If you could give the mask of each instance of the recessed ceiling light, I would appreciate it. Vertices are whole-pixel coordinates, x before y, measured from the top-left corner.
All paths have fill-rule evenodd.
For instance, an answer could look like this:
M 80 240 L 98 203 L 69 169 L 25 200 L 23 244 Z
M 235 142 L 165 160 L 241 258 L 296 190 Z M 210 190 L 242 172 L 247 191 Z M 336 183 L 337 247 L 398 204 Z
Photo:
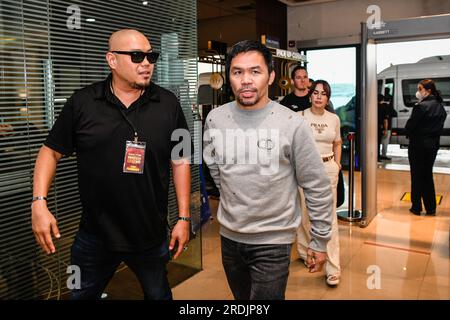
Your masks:
M 148 1 L 143 1 L 143 5 L 148 5 Z
M 94 22 L 97 21 L 93 18 L 87 18 L 86 21 L 89 22 Z

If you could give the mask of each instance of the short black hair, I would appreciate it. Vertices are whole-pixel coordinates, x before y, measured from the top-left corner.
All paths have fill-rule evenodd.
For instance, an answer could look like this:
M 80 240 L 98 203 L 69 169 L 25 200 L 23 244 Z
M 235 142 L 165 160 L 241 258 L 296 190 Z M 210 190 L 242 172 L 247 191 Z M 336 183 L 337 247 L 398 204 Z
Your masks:
M 270 51 L 266 46 L 259 42 L 254 40 L 244 40 L 235 44 L 231 49 L 227 57 L 226 62 L 226 75 L 229 76 L 231 62 L 238 54 L 252 51 L 256 51 L 262 54 L 267 65 L 269 74 L 274 70 L 274 66 L 272 53 Z
M 299 65 L 297 65 L 291 72 L 291 79 L 294 79 L 295 77 L 295 75 L 296 71 L 301 70 L 305 70 L 305 71 L 308 75 L 308 72 L 306 68 L 306 67 Z

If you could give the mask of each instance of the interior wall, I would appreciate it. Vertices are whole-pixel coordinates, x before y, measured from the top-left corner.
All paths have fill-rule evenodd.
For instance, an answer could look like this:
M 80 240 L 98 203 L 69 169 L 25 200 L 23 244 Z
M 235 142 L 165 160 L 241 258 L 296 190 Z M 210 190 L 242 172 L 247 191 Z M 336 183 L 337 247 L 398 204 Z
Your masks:
M 221 16 L 217 16 L 217 7 L 205 5 L 202 1 L 199 11 L 201 17 L 198 21 L 198 49 L 201 51 L 206 49 L 208 40 L 214 40 L 227 43 L 229 48 L 236 43 L 243 40 L 260 40 L 261 35 L 265 34 L 279 39 L 281 48 L 286 48 L 287 44 L 287 19 L 286 15 L 287 11 L 286 5 L 276 0 L 255 0 L 254 6 L 255 10 L 242 14 L 233 14 Z M 231 7 L 228 12 L 232 11 Z M 222 11 L 227 12 L 224 8 Z
M 270 36 L 275 37 L 279 40 L 281 49 L 286 49 L 287 45 L 287 27 L 286 23 L 287 15 L 287 10 L 286 5 L 278 1 L 257 0 L 256 9 L 256 30 L 257 36 L 266 35 Z
M 450 13 L 450 1 L 434 0 L 341 0 L 337 1 L 293 7 L 288 7 L 287 12 L 288 40 L 293 40 L 305 42 L 305 48 L 310 42 L 310 46 L 327 45 L 355 44 L 360 42 L 360 22 L 366 22 L 371 13 L 367 13 L 367 8 L 371 5 L 379 5 L 381 12 L 381 21 L 387 21 L 422 16 L 444 14 Z
M 255 13 L 251 16 L 245 15 L 235 15 L 217 18 L 202 20 L 198 21 L 198 46 L 199 50 L 203 50 L 207 49 L 207 44 L 208 40 L 214 40 L 227 43 L 228 47 L 242 40 L 258 40 L 256 33 L 256 22 Z

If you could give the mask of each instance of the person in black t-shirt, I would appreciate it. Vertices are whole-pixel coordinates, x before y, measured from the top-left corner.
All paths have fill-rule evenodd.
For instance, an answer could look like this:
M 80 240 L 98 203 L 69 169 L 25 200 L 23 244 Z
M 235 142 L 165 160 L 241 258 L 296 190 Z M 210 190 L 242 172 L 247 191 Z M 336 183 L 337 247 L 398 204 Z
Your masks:
M 81 286 L 72 290 L 72 299 L 98 299 L 121 262 L 125 262 L 136 275 L 143 289 L 145 299 L 173 299 L 167 278 L 166 265 L 170 258 L 170 250 L 174 251 L 174 259 L 184 250 L 189 239 L 190 209 L 190 167 L 187 153 L 172 151 L 180 149 L 178 143 L 170 140 L 174 131 L 187 133 L 188 127 L 180 105 L 175 95 L 150 81 L 158 55 L 152 48 L 146 36 L 136 30 L 124 29 L 113 33 L 109 40 L 109 50 L 105 56 L 112 73 L 107 79 L 76 91 L 67 101 L 37 157 L 34 176 L 32 211 L 32 226 L 36 239 L 47 255 L 56 251 L 52 237 L 61 238 L 56 219 L 47 208 L 46 197 L 59 160 L 64 156 L 71 156 L 76 150 L 80 196 L 83 208 L 80 226 L 71 250 L 71 264 L 79 267 L 81 274 Z M 167 215 L 170 165 L 172 168 L 180 218 L 173 229 L 169 242 Z
M 310 97 L 309 90 L 309 80 L 307 71 L 305 67 L 301 66 L 296 66 L 291 73 L 291 78 L 293 82 L 294 86 L 294 91 L 283 98 L 280 103 L 295 112 L 306 110 L 307 108 L 311 107 Z
M 380 159 L 383 160 L 391 160 L 391 158 L 387 157 L 387 152 L 389 141 L 390 141 L 392 124 L 392 119 L 393 117 L 397 117 L 397 112 L 394 110 L 393 105 L 393 98 L 388 87 L 386 87 L 384 92 L 384 96 L 383 103 L 385 107 L 385 110 L 388 122 L 387 133 L 386 135 L 382 137 L 381 141 L 382 147 Z

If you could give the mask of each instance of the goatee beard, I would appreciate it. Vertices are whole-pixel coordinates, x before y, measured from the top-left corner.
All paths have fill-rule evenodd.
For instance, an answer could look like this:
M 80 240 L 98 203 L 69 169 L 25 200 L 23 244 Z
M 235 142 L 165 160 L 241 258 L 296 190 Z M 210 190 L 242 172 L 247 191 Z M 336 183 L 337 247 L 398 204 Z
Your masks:
M 238 97 L 237 100 L 238 101 L 240 105 L 250 107 L 256 105 L 260 100 L 260 98 L 258 97 L 254 98 L 256 99 L 251 101 L 246 101 Z
M 134 89 L 139 89 L 141 90 L 146 88 L 149 87 L 150 83 L 150 80 L 149 82 L 145 84 L 133 83 L 132 86 Z

